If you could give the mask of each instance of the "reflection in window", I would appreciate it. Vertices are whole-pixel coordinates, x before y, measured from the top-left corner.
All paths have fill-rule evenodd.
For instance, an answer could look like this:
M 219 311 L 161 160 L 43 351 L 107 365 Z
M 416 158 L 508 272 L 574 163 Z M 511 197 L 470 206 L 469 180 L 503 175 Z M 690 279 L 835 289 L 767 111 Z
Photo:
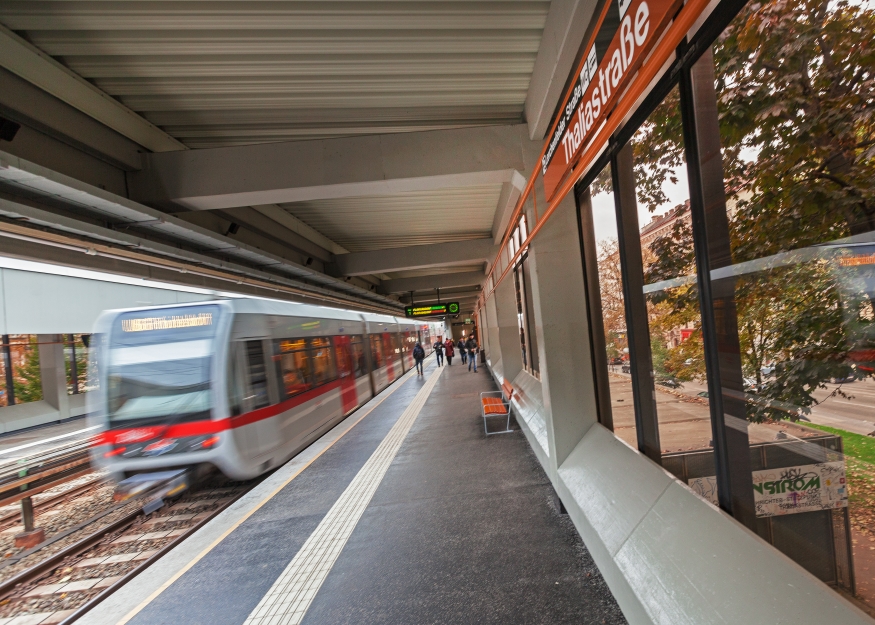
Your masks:
M 330 339 L 326 337 L 321 338 L 313 338 L 308 340 L 312 363 L 312 371 L 313 373 L 312 382 L 315 387 L 335 379 Z
M 305 339 L 289 339 L 278 341 L 278 350 L 280 358 L 280 373 L 286 398 L 295 396 L 312 388 L 311 364 Z
M 758 533 L 825 582 L 852 591 L 870 608 L 875 608 L 875 567 L 869 566 L 875 507 L 875 474 L 870 434 L 875 406 L 875 310 L 875 128 L 870 117 L 875 94 L 872 77 L 871 41 L 875 12 L 869 4 L 810 0 L 796 3 L 768 2 L 746 5 L 694 70 L 715 85 L 732 268 L 712 278 L 734 297 L 754 478 Z M 806 476 L 805 487 L 769 496 L 768 486 L 788 475 Z
M 523 368 L 540 380 L 537 339 L 534 331 L 533 300 L 531 290 L 531 283 L 530 264 L 528 256 L 527 247 L 517 260 L 513 270 L 517 311 L 517 317 Z M 527 236 L 526 220 L 524 215 L 511 235 L 508 248 L 512 257 L 520 246 Z
M 369 336 L 373 361 L 373 365 L 375 369 L 381 368 L 385 364 L 384 359 L 384 352 L 382 338 L 379 334 L 371 334 Z
M 617 220 L 610 166 L 607 166 L 590 186 L 587 202 L 582 203 L 581 211 L 589 211 L 590 234 L 584 229 L 584 239 L 593 238 L 587 244 L 592 246 L 591 254 L 595 257 L 597 268 L 595 275 L 588 270 L 588 279 L 595 280 L 600 301 L 592 303 L 595 324 L 600 313 L 604 344 L 608 378 L 607 390 L 609 397 L 604 410 L 610 410 L 610 415 L 601 415 L 603 422 L 612 422 L 615 434 L 632 447 L 638 447 L 631 379 L 628 338 L 623 290 L 623 282 L 617 234 Z
M 350 337 L 350 351 L 352 362 L 354 375 L 357 378 L 363 375 L 367 372 L 365 357 L 363 340 L 361 336 L 358 335 Z
M 632 138 L 635 182 L 640 227 L 640 240 L 653 375 L 655 387 L 657 420 L 663 466 L 685 481 L 705 475 L 714 475 L 712 433 L 692 233 L 689 195 L 680 116 L 679 91 L 676 86 L 640 127 Z
M 252 393 L 252 405 L 253 409 L 261 408 L 270 405 L 270 400 L 268 386 L 267 370 L 265 364 L 264 350 L 261 340 L 250 340 L 245 342 L 245 352 L 247 367 L 247 375 L 249 383 L 250 392 Z

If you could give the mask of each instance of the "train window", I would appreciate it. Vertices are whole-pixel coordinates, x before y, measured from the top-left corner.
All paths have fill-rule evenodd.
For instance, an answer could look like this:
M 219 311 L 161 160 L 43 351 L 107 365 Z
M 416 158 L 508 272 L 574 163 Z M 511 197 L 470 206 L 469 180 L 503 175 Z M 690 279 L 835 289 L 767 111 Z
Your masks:
M 365 374 L 367 370 L 364 348 L 363 338 L 359 335 L 350 337 L 350 350 L 353 366 L 353 370 L 355 377 L 359 377 Z
M 345 336 L 339 336 L 334 338 L 334 346 L 337 371 L 340 378 L 353 376 L 353 366 L 349 341 L 349 337 Z
M 278 340 L 278 352 L 280 356 L 280 362 L 281 376 L 286 397 L 292 397 L 313 388 L 310 357 L 305 339 Z
M 375 369 L 380 368 L 384 365 L 384 354 L 382 338 L 379 334 L 369 335 L 373 360 L 373 365 Z
M 270 405 L 267 374 L 263 345 L 261 340 L 250 340 L 246 342 L 246 351 L 248 370 L 248 376 L 251 393 L 251 398 L 253 401 L 253 409 L 261 408 Z
M 229 367 L 228 390 L 229 409 L 232 417 L 243 413 L 243 400 L 244 396 L 243 385 L 243 377 L 240 368 L 238 343 L 232 343 L 229 355 Z
M 314 385 L 321 385 L 336 379 L 330 341 L 328 338 L 321 337 L 319 338 L 313 338 L 308 340 L 312 362 L 313 380 Z

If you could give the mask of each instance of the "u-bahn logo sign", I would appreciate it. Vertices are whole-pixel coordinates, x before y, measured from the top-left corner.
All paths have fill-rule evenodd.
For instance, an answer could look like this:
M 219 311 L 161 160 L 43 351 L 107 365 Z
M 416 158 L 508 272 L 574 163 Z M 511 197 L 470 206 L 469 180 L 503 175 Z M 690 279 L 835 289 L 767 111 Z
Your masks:
M 618 102 L 621 94 L 665 29 L 680 5 L 680 0 L 619 0 L 620 25 L 613 39 L 599 62 L 595 44 L 591 46 L 580 68 L 578 79 L 568 94 L 542 159 L 545 195 L 549 201 L 558 187 Z M 663 63 L 661 59 L 652 59 L 648 62 Z
M 409 306 L 405 308 L 405 313 L 407 317 L 419 317 L 436 316 L 459 313 L 460 307 L 458 302 L 450 302 L 450 303 L 425 306 Z

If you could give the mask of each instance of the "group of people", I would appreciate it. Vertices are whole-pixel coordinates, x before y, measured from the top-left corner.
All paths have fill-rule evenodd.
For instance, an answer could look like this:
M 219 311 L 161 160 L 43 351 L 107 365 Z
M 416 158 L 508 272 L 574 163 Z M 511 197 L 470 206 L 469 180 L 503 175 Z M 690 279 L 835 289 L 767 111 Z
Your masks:
M 452 360 L 455 355 L 455 351 L 458 350 L 463 364 L 468 364 L 468 370 L 477 372 L 477 361 L 478 345 L 472 334 L 466 339 L 461 337 L 456 344 L 449 336 L 444 342 L 436 341 L 433 346 L 433 349 L 436 354 L 437 365 L 442 367 L 445 355 L 448 366 L 452 364 Z M 425 350 L 418 341 L 413 350 L 413 355 L 416 365 L 418 375 L 423 375 L 423 361 L 426 355 Z

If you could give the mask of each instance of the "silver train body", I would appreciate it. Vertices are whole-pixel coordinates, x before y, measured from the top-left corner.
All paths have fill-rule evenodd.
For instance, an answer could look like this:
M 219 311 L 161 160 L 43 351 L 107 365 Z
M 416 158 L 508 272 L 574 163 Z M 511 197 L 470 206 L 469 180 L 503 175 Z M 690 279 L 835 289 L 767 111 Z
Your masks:
M 117 480 L 139 473 L 178 468 L 216 468 L 233 479 L 249 479 L 273 468 L 291 458 L 414 366 L 412 351 L 418 339 L 430 354 L 430 344 L 443 331 L 439 324 L 317 306 L 252 299 L 237 299 L 184 305 L 108 311 L 97 320 L 93 337 L 91 371 L 98 379 L 98 388 L 88 394 L 90 419 L 101 428 L 92 448 L 93 463 L 108 468 Z

